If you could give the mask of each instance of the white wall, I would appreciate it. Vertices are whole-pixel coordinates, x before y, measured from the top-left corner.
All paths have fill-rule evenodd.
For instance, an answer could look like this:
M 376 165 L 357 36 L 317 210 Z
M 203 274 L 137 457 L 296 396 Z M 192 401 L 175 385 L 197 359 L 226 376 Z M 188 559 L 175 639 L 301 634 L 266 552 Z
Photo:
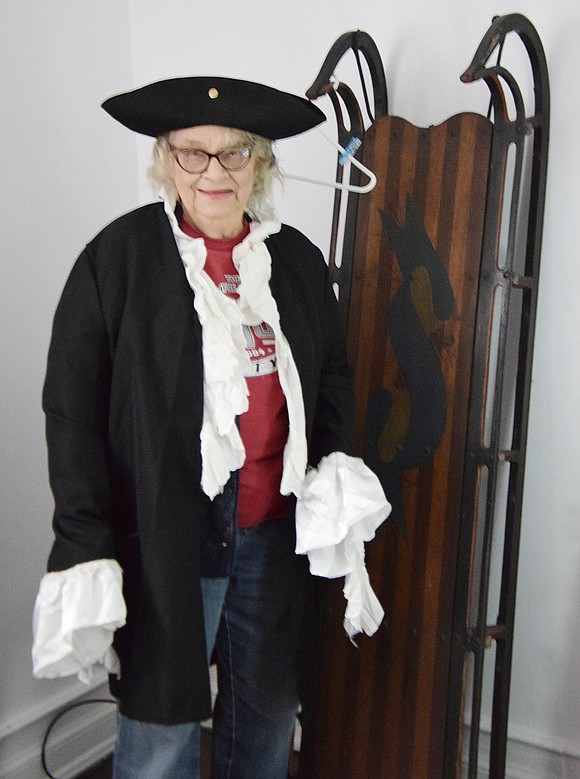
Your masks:
M 404 4 L 370 0 L 360 3 L 318 0 L 283 5 L 270 2 L 198 4 L 182 0 L 99 0 L 0 2 L 0 54 L 4 121 L 0 130 L 3 135 L 2 328 L 2 545 L 2 612 L 0 692 L 0 738 L 60 694 L 72 695 L 77 685 L 32 681 L 29 663 L 30 617 L 34 594 L 49 546 L 51 501 L 46 482 L 43 428 L 39 400 L 51 315 L 69 267 L 85 240 L 113 216 L 150 197 L 143 176 L 151 144 L 112 122 L 97 106 L 107 95 L 163 77 L 210 73 L 253 79 L 302 94 L 317 72 L 329 47 L 341 33 L 358 28 L 370 32 L 382 53 L 390 89 L 391 111 L 421 125 L 435 124 L 462 110 L 486 111 L 487 93 L 482 85 L 465 86 L 458 81 L 494 14 L 521 11 L 536 25 L 547 52 L 552 88 L 552 132 L 543 258 L 536 341 L 509 735 L 525 749 L 553 750 L 553 759 L 531 761 L 526 776 L 575 776 L 580 756 L 580 669 L 576 648 L 580 638 L 580 503 L 579 492 L 580 426 L 576 400 L 580 371 L 580 330 L 575 321 L 578 291 L 576 222 L 580 211 L 579 91 L 576 73 L 580 12 L 577 0 L 520 0 L 518 4 L 486 0 L 466 6 L 463 0 L 408 0 Z M 327 251 L 332 191 L 290 181 L 279 198 L 280 216 L 303 230 Z M 334 169 L 333 151 L 315 133 L 278 144 L 283 166 L 289 172 L 331 176 Z

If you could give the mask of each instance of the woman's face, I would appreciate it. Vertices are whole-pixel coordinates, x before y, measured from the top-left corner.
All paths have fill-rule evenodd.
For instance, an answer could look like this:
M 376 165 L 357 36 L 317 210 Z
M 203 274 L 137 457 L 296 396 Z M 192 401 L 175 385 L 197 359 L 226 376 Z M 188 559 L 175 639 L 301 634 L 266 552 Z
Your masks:
M 238 171 L 225 170 L 216 158 L 212 156 L 205 171 L 192 174 L 183 170 L 174 158 L 172 163 L 174 180 L 185 217 L 190 224 L 209 237 L 216 238 L 225 238 L 234 237 L 241 232 L 243 224 L 243 215 L 253 187 L 256 161 L 251 157 L 247 166 Z M 218 126 L 200 126 L 172 131 L 169 136 L 169 142 L 174 149 L 193 149 L 214 154 L 243 144 L 243 136 L 238 130 Z

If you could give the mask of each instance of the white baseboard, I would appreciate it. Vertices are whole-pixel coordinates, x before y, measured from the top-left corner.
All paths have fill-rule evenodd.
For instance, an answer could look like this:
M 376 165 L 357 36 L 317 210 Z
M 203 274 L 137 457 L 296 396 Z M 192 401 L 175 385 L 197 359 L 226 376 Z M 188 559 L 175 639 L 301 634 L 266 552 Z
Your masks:
M 116 708 L 113 704 L 97 703 L 76 707 L 61 718 L 51 732 L 46 749 L 47 766 L 52 774 L 59 779 L 70 779 L 97 764 L 111 753 L 115 741 L 116 723 Z M 60 704 L 40 717 L 31 717 L 18 727 L 3 735 L 0 741 L 0 779 L 46 779 L 41 760 L 42 745 L 49 726 L 64 704 Z M 110 698 L 107 687 L 103 685 L 67 703 L 96 698 Z

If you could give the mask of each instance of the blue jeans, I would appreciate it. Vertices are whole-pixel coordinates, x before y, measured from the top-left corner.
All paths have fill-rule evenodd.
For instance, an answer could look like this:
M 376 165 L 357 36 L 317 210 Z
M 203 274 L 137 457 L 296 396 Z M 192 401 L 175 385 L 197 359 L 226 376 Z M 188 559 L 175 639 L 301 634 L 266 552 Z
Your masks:
M 267 522 L 255 528 L 238 531 L 232 577 L 216 579 L 201 579 L 208 658 L 214 657 L 218 674 L 218 691 L 213 714 L 212 779 L 286 779 L 291 740 L 298 704 L 296 673 L 296 647 L 301 619 L 303 597 L 307 574 L 304 560 L 294 554 L 295 540 L 293 522 L 286 520 Z M 114 759 L 114 779 L 199 779 L 200 724 L 188 723 L 168 726 L 134 721 L 119 714 L 119 727 Z

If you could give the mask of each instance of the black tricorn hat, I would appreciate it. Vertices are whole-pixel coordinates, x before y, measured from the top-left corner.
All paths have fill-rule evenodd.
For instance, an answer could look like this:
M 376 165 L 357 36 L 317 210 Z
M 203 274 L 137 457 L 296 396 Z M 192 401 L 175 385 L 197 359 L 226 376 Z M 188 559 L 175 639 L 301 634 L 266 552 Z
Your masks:
M 325 120 L 325 114 L 308 100 L 258 83 L 229 78 L 200 76 L 196 77 L 182 77 L 155 82 L 132 91 L 113 96 L 104 101 L 102 107 L 114 118 L 133 131 L 155 137 L 177 129 L 203 125 L 216 125 L 239 129 L 273 140 L 296 135 L 311 129 Z

